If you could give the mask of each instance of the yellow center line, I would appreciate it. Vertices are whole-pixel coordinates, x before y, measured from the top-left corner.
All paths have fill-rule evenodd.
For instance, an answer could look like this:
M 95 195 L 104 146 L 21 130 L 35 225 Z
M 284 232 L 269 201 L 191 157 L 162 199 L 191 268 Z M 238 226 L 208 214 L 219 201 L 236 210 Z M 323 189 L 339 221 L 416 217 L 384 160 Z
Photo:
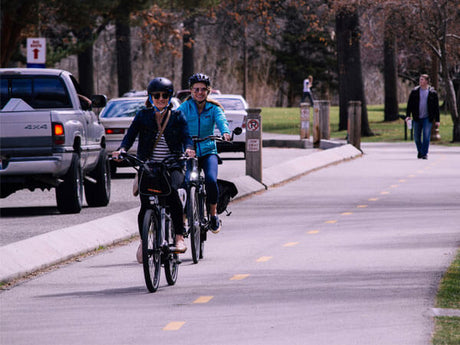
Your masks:
M 200 297 L 196 299 L 193 303 L 196 304 L 208 303 L 213 297 L 214 296 L 200 296 Z
M 366 208 L 369 206 L 367 205 L 357 205 L 357 208 Z
M 290 242 L 286 243 L 282 246 L 285 247 L 291 247 L 296 245 L 300 243 L 298 242 Z
M 338 221 L 336 220 L 329 220 L 324 223 L 328 224 L 334 224 Z
M 390 194 L 391 193 L 387 191 L 383 191 L 379 194 L 384 195 Z
M 394 184 L 389 187 L 393 188 L 397 188 L 399 186 L 396 184 Z
M 369 198 L 368 201 L 376 201 L 379 199 L 377 198 Z
M 186 322 L 180 321 L 174 321 L 176 322 L 171 322 L 166 325 L 163 329 L 165 331 L 176 331 L 180 329 L 185 323 Z
M 401 180 L 397 181 L 403 183 L 407 181 L 404 179 L 400 179 Z
M 250 274 L 238 274 L 234 275 L 231 279 L 230 277 L 230 280 L 242 280 L 250 276 L 248 275 Z
M 274 257 L 270 256 L 263 256 L 259 258 L 255 261 L 258 262 L 266 262 L 272 259 Z
M 315 234 L 319 233 L 319 230 L 311 230 L 306 233 L 308 234 Z
M 344 212 L 342 213 L 340 214 L 345 216 L 347 215 L 351 215 L 354 213 L 350 212 Z

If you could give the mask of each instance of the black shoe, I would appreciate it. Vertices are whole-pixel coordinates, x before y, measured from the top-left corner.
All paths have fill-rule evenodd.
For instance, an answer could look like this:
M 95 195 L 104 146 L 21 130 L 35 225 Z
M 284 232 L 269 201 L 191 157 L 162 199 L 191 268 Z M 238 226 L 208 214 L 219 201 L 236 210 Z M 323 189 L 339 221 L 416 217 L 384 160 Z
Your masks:
M 215 234 L 216 234 L 220 231 L 221 225 L 221 223 L 219 218 L 216 214 L 216 216 L 211 216 L 211 226 L 210 230 Z
M 422 155 L 419 153 L 418 152 L 417 158 L 420 159 L 422 158 Z
M 422 159 L 427 160 L 428 159 L 427 155 L 425 155 L 421 157 Z

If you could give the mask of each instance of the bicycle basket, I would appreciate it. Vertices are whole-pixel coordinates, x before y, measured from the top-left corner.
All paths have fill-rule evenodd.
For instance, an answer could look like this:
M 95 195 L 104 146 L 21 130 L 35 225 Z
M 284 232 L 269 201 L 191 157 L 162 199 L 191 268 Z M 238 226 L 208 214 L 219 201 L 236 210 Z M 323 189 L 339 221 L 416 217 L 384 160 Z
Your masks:
M 165 165 L 161 163 L 157 162 L 147 162 L 141 172 L 140 177 L 139 191 L 141 195 L 155 195 L 166 196 L 170 194 L 171 192 L 170 175 Z

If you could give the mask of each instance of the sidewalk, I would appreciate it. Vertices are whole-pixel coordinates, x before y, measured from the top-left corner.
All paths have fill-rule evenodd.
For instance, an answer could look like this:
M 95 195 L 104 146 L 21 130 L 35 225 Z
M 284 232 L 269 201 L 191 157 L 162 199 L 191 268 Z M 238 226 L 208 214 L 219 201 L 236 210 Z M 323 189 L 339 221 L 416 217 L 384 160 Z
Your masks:
M 64 261 L 77 256 L 133 237 L 137 235 L 137 226 L 132 222 L 137 218 L 138 208 L 127 211 L 78 225 L 54 231 L 4 246 L 0 248 L 0 282 L 7 282 Z M 263 133 L 263 148 L 276 148 L 282 152 L 271 155 L 271 159 L 268 164 L 263 164 L 262 183 L 240 172 L 234 177 L 219 176 L 233 182 L 237 186 L 238 192 L 237 199 L 253 194 L 321 168 L 360 156 L 362 152 L 350 145 L 340 141 L 322 141 L 321 149 L 313 149 L 310 141 L 299 140 L 299 136 L 279 135 Z M 301 149 L 302 155 L 297 151 L 291 151 Z

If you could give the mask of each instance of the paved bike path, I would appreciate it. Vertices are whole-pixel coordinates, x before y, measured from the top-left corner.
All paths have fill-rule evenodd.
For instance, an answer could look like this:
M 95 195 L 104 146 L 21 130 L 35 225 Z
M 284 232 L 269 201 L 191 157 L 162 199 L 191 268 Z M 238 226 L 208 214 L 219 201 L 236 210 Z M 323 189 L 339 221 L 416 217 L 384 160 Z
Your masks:
M 136 221 L 137 219 L 138 207 L 123 212 L 74 226 L 50 232 L 0 247 L 0 282 L 7 282 L 12 280 L 51 266 L 80 255 L 130 238 L 138 234 Z M 282 149 L 279 155 L 279 163 L 265 168 L 262 172 L 262 183 L 245 174 L 229 179 L 238 187 L 238 194 L 236 199 L 248 196 L 315 170 L 360 156 L 362 152 L 351 145 L 343 143 L 324 141 L 321 147 L 328 148 L 323 150 L 313 150 L 309 141 L 303 140 L 297 140 L 296 136 L 264 134 L 264 146 L 280 147 L 286 150 L 293 148 L 305 148 L 305 154 L 293 159 L 286 159 Z

